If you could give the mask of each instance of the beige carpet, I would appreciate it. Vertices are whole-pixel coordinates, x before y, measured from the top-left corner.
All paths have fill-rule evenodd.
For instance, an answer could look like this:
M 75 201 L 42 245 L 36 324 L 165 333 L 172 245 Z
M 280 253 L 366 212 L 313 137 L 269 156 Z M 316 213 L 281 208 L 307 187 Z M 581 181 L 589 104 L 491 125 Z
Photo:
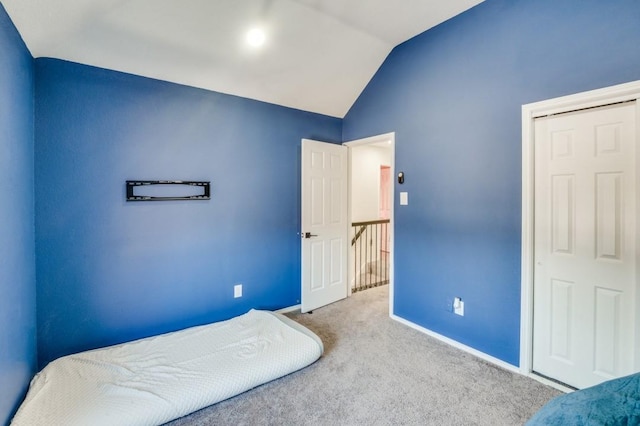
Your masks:
M 388 317 L 388 285 L 355 293 L 352 297 L 307 314 L 293 313 L 290 317 L 306 326 L 320 336 L 325 346 L 325 353 L 321 359 L 307 368 L 170 423 L 174 426 L 197 425 L 512 425 L 521 425 L 550 399 L 561 393 L 535 381 L 499 368 L 396 322 Z

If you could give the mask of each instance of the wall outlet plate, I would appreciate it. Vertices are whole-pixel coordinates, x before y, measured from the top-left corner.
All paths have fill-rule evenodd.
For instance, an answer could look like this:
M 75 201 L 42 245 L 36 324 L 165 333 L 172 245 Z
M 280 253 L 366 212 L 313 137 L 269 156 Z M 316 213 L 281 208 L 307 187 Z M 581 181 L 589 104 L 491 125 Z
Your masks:
M 453 306 L 454 300 L 451 298 L 447 298 L 445 302 L 445 310 L 448 312 L 453 312 L 454 310 Z
M 234 298 L 238 298 L 242 297 L 242 284 L 236 284 L 238 285 L 234 285 Z

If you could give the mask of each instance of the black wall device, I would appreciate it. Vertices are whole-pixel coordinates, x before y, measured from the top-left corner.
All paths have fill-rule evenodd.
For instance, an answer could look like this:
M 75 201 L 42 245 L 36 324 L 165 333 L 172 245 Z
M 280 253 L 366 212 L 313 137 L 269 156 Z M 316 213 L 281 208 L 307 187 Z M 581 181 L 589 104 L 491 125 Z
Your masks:
M 182 200 L 210 200 L 210 181 L 190 181 L 168 180 L 138 180 L 134 181 L 126 180 L 126 201 L 159 201 Z M 147 193 L 144 191 L 153 188 L 163 188 L 167 188 L 168 194 L 163 194 L 164 191 L 160 191 L 160 194 L 154 191 Z
M 399 172 L 398 175 L 398 182 L 399 184 L 403 184 L 404 182 L 404 172 Z

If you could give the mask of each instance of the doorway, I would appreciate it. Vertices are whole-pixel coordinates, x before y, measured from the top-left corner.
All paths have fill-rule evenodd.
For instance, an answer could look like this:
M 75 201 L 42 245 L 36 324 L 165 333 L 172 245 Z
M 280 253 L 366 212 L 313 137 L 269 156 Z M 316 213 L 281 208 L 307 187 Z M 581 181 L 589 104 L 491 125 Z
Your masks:
M 370 206 L 376 217 L 383 209 L 389 217 L 374 222 L 386 222 L 386 231 L 375 234 L 361 234 L 366 247 L 374 246 L 373 251 L 376 257 L 365 269 L 376 269 L 389 286 L 389 312 L 393 313 L 393 211 L 394 187 L 392 183 L 395 166 L 395 133 L 388 133 L 339 145 L 303 139 L 301 153 L 301 266 L 301 312 L 308 312 L 351 295 L 357 275 L 354 271 L 355 257 L 349 243 L 354 240 L 355 232 L 351 230 L 353 211 L 362 212 L 362 206 Z M 373 178 L 362 180 L 367 186 L 373 182 L 373 194 L 359 187 L 354 177 L 352 158 L 363 159 L 359 154 L 366 151 L 370 152 L 387 153 L 384 161 L 373 162 L 373 167 L 367 166 L 362 173 L 373 172 Z M 382 173 L 388 183 L 382 192 L 379 180 Z M 388 199 L 380 200 L 380 194 Z
M 393 210 L 394 190 L 393 179 L 395 164 L 395 133 L 389 133 L 364 139 L 351 141 L 344 144 L 349 148 L 349 218 L 350 229 L 349 238 L 350 245 L 349 254 L 349 294 L 365 289 L 382 285 L 389 285 L 389 301 L 391 309 L 393 296 Z
M 637 208 L 639 141 L 637 126 L 639 116 L 640 81 L 523 106 L 523 192 L 521 342 L 520 370 L 525 374 L 539 374 L 580 389 L 637 370 L 640 366 L 640 319 L 635 313 L 640 296 L 638 275 L 635 271 L 639 238 Z

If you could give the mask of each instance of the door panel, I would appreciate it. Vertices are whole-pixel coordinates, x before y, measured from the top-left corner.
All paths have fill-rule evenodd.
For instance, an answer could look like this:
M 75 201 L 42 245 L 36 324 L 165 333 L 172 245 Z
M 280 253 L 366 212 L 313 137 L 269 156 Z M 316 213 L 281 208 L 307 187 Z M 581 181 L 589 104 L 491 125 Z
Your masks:
M 622 225 L 622 215 L 623 205 L 621 195 L 622 173 L 597 173 L 596 179 L 596 258 L 600 260 L 609 260 L 622 261 L 621 247 L 622 237 L 621 233 Z
M 575 179 L 573 175 L 557 175 L 551 177 L 552 184 L 551 188 L 552 212 L 552 249 L 555 254 L 573 254 L 574 246 L 575 224 L 575 203 L 574 199 L 575 183 Z
M 572 319 L 573 293 L 574 283 L 562 280 L 552 279 L 551 282 L 551 325 L 551 355 L 556 359 L 571 365 L 573 356 L 571 352 L 572 346 L 571 341 Z
M 595 337 L 594 354 L 596 375 L 607 377 L 612 377 L 616 376 L 616 364 L 618 345 L 615 343 L 620 331 L 620 301 L 622 292 L 612 290 L 604 288 L 596 288 Z
M 588 387 L 609 379 L 632 373 L 636 334 L 633 326 L 636 303 L 636 164 L 636 107 L 634 103 L 570 113 L 537 119 L 535 125 L 535 189 L 534 356 L 533 363 L 534 371 L 578 388 Z
M 302 140 L 302 204 L 301 208 L 302 218 L 302 281 L 301 298 L 302 312 L 306 312 L 347 297 L 347 246 L 348 234 L 347 211 L 347 150 L 344 146 L 308 140 Z

